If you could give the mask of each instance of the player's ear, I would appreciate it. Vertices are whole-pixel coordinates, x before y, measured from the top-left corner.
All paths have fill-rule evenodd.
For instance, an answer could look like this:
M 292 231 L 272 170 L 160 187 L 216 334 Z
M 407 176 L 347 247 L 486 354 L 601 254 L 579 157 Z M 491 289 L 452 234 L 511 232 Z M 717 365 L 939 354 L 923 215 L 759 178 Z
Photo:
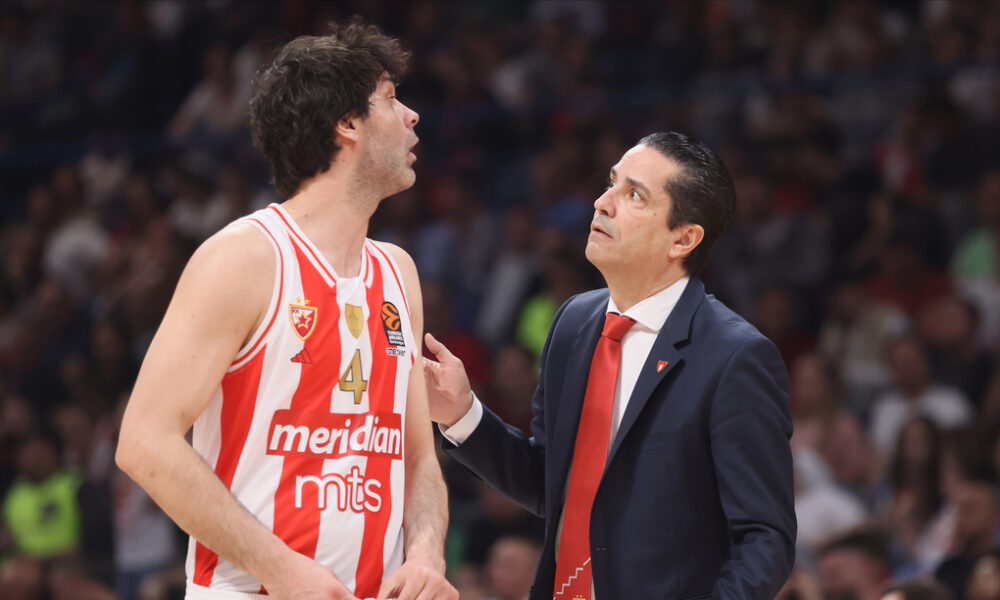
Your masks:
M 362 119 L 357 115 L 353 113 L 348 113 L 341 117 L 334 125 L 334 133 L 338 146 L 342 146 L 347 145 L 352 146 L 357 143 L 360 137 L 360 131 L 362 124 Z

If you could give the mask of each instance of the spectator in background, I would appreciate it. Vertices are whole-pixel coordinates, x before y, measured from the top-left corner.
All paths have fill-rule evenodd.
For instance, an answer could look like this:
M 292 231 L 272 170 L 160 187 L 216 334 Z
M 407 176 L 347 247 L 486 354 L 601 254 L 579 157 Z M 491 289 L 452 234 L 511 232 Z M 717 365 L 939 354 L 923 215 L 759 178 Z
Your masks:
M 586 264 L 578 254 L 567 247 L 561 246 L 549 255 L 544 262 L 542 277 L 542 291 L 526 300 L 520 313 L 516 327 L 516 337 L 519 344 L 531 351 L 535 358 L 541 354 L 553 317 L 560 306 L 572 296 L 587 289 L 586 275 L 587 271 Z
M 141 591 L 148 581 L 167 571 L 177 558 L 176 542 L 177 534 L 176 526 L 170 520 L 138 485 L 121 472 L 115 474 L 113 483 L 116 501 L 114 515 L 115 555 L 115 588 L 119 600 L 139 600 Z
M 734 175 L 738 202 L 736 214 L 731 228 L 713 250 L 713 280 L 718 292 L 739 315 L 753 315 L 754 299 L 765 289 L 772 286 L 783 286 L 796 290 L 807 290 L 823 281 L 827 269 L 828 251 L 824 233 L 816 228 L 815 224 L 799 215 L 781 211 L 776 207 L 772 182 L 757 170 Z
M 62 77 L 62 69 L 57 45 L 45 36 L 39 26 L 44 20 L 36 18 L 22 6 L 9 6 L 0 16 L 0 61 L 5 66 L 0 73 L 0 104 L 7 106 L 27 105 L 41 101 L 58 87 Z
M 913 335 L 906 335 L 889 344 L 886 351 L 895 387 L 877 399 L 872 409 L 870 432 L 877 447 L 888 457 L 892 458 L 899 433 L 906 422 L 914 416 L 925 415 L 943 430 L 950 430 L 970 423 L 974 414 L 972 407 L 957 389 L 937 384 L 931 377 L 930 365 L 926 350 L 920 339 Z
M 891 529 L 895 543 L 900 545 L 913 570 L 919 574 L 929 573 L 948 553 L 948 518 L 941 513 L 945 500 L 942 494 L 941 471 L 942 440 L 940 430 L 931 419 L 921 416 L 909 420 L 900 432 L 894 455 L 889 466 L 889 475 L 893 491 L 893 496 L 885 514 L 886 521 Z
M 816 342 L 804 327 L 801 303 L 794 293 L 788 287 L 772 286 L 761 290 L 754 299 L 751 322 L 769 339 L 777 346 L 786 365 L 793 365 L 799 357 L 812 351 Z
M 966 595 L 969 600 L 995 600 L 1000 597 L 1000 560 L 993 555 L 979 559 L 966 585 Z
M 862 524 L 868 516 L 868 512 L 863 504 L 856 498 L 835 484 L 818 454 L 810 449 L 802 449 L 794 453 L 795 497 L 795 511 L 798 528 L 796 539 L 796 545 L 813 552 L 830 539 Z
M 954 600 L 954 597 L 948 589 L 939 583 L 933 580 L 912 580 L 901 583 L 892 585 L 887 588 L 884 593 L 881 600 Z
M 9 310 L 17 310 L 20 304 L 24 303 L 42 278 L 42 257 L 44 245 L 44 232 L 37 226 L 29 223 L 10 227 L 2 237 L 3 258 L 0 273 L 7 298 L 11 305 Z M 33 190 L 32 195 L 47 194 L 44 187 Z
M 538 539 L 518 535 L 502 537 L 495 542 L 490 549 L 485 571 L 489 592 L 488 600 L 523 600 L 527 598 L 534 578 L 535 570 L 541 556 L 541 544 Z
M 88 577 L 86 567 L 87 556 L 80 553 L 81 536 L 83 521 L 79 499 L 81 479 L 77 472 L 61 467 L 59 457 L 59 440 L 50 434 L 34 434 L 25 440 L 18 452 L 18 476 L 3 501 L 3 528 L 10 532 L 15 557 L 0 572 L 0 587 L 5 597 L 14 600 L 34 600 L 48 595 L 54 600 L 107 600 L 114 597 L 104 585 Z
M 108 246 L 108 237 L 97 217 L 96 213 L 86 205 L 85 189 L 75 166 L 63 166 L 56 171 L 52 179 L 52 186 L 55 196 L 55 213 L 60 216 L 59 223 L 48 237 L 43 259 L 46 274 L 68 288 L 78 299 L 90 293 L 89 284 L 93 270 L 106 254 Z
M 495 358 L 492 362 L 492 374 L 483 399 L 490 408 L 507 423 L 528 433 L 532 416 L 531 405 L 523 401 L 529 398 L 536 388 L 538 371 L 535 354 L 523 346 L 512 343 L 502 347 L 494 354 Z
M 37 434 L 25 439 L 18 452 L 18 475 L 4 500 L 3 524 L 11 534 L 15 550 L 22 555 L 45 559 L 67 554 L 77 549 L 82 528 L 80 510 L 76 499 L 81 481 L 79 474 L 61 467 L 59 441 L 52 435 Z
M 237 132 L 247 124 L 247 112 L 252 86 L 252 81 L 238 79 L 232 63 L 232 50 L 224 43 L 220 42 L 212 45 L 206 50 L 203 59 L 203 78 L 189 94 L 168 126 L 169 136 L 175 140 L 182 140 L 196 134 L 228 135 Z
M 835 420 L 822 450 L 822 455 L 831 472 L 836 483 L 850 492 L 871 511 L 876 510 L 887 492 L 884 488 L 885 461 L 857 418 L 844 411 Z
M 915 241 L 895 238 L 890 240 L 877 256 L 876 270 L 867 280 L 865 286 L 866 294 L 873 299 L 891 304 L 904 312 L 911 318 L 915 318 L 923 308 L 937 298 L 950 292 L 951 283 L 944 273 L 928 266 L 921 253 L 922 245 Z
M 167 178 L 170 194 L 173 199 L 168 210 L 168 215 L 175 230 L 185 241 L 194 244 L 201 242 L 227 224 L 224 214 L 215 210 L 211 205 L 212 185 L 208 174 L 186 166 L 177 165 L 169 169 Z
M 801 567 L 797 565 L 793 571 L 785 585 L 776 596 L 774 600 L 824 600 L 820 589 L 819 582 L 815 574 L 810 570 Z
M 890 578 L 889 557 L 884 536 L 876 531 L 858 531 L 831 541 L 819 551 L 819 562 L 820 584 L 825 600 L 880 600 L 884 589 Z
M 487 594 L 480 569 L 470 564 L 465 564 L 454 570 L 449 570 L 449 579 L 452 583 L 459 593 L 459 597 L 463 600 L 487 600 Z
M 957 600 L 965 600 L 969 598 L 967 587 L 970 579 L 981 561 L 985 560 L 983 569 L 987 570 L 1000 555 L 1000 549 L 997 544 L 997 532 L 1000 525 L 1000 509 L 997 504 L 996 480 L 969 479 L 960 483 L 957 490 L 955 502 L 957 510 L 957 516 L 954 545 L 956 552 L 939 565 L 934 575 L 951 590 Z
M 449 348 L 454 347 L 453 353 L 462 360 L 471 381 L 476 381 L 483 385 L 489 380 L 490 367 L 486 350 L 476 336 L 458 326 L 454 306 L 449 287 L 441 283 L 424 281 L 422 290 L 425 313 L 425 330 L 440 340 L 447 340 Z
M 0 498 L 6 497 L 10 486 L 18 474 L 17 456 L 20 446 L 28 436 L 32 435 L 36 427 L 36 416 L 29 403 L 20 397 L 4 393 L 0 400 Z M 0 549 L 0 557 L 4 551 Z
M 979 334 L 981 325 L 976 306 L 971 302 L 954 295 L 942 296 L 923 310 L 919 321 L 920 333 L 925 342 L 933 379 L 940 383 L 960 390 L 976 410 L 980 407 L 994 371 L 994 359 L 984 348 Z
M 844 401 L 839 383 L 819 355 L 814 353 L 802 354 L 794 363 L 789 363 L 790 377 L 790 399 L 793 416 L 793 432 L 791 443 L 793 450 L 809 449 L 820 451 L 825 445 L 838 416 L 843 412 Z
M 974 198 L 977 217 L 977 227 L 962 238 L 953 254 L 951 262 L 951 273 L 962 292 L 974 301 L 982 315 L 982 327 L 977 334 L 982 342 L 995 345 L 1000 339 L 1000 264 L 997 255 L 997 247 L 1000 242 L 1000 169 L 994 168 L 984 173 L 979 179 Z
M 862 285 L 855 281 L 847 281 L 836 287 L 833 291 L 826 314 L 826 318 L 820 332 L 819 351 L 838 373 L 844 384 L 848 405 L 858 408 L 866 408 L 871 400 L 892 381 L 885 357 L 885 348 L 888 342 L 904 333 L 908 325 L 908 317 L 893 305 L 878 301 L 867 296 Z
M 509 536 L 525 536 L 529 538 L 540 538 L 543 528 L 543 522 L 497 492 L 483 482 L 478 481 L 480 515 L 469 524 L 464 549 L 464 561 L 480 567 L 486 564 L 491 547 L 500 539 Z M 532 566 L 537 568 L 537 561 Z
M 506 213 L 504 243 L 494 261 L 490 273 L 483 285 L 483 297 L 476 320 L 476 332 L 489 348 L 496 348 L 506 340 L 513 330 L 516 316 L 521 305 L 530 292 L 538 274 L 538 231 L 530 213 L 522 208 L 513 208 Z

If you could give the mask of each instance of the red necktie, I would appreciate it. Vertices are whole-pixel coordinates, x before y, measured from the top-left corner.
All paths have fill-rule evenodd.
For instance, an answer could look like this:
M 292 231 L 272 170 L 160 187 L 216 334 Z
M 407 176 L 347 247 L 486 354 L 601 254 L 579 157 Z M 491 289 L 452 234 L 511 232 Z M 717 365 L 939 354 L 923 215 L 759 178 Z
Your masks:
M 621 358 L 621 339 L 636 321 L 615 313 L 607 313 L 602 335 L 597 344 L 591 366 L 572 460 L 557 559 L 554 599 L 591 599 L 592 575 L 590 560 L 589 524 L 594 498 L 604 469 L 607 456 L 615 390 Z

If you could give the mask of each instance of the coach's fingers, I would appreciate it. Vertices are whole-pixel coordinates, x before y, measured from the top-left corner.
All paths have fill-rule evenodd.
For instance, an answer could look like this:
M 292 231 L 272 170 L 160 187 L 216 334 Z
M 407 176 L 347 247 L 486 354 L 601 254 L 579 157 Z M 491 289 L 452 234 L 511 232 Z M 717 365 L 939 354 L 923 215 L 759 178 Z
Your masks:
M 440 363 L 444 365 L 460 365 L 461 361 L 450 352 L 447 347 L 435 338 L 430 332 L 424 334 L 427 347 L 437 360 Z

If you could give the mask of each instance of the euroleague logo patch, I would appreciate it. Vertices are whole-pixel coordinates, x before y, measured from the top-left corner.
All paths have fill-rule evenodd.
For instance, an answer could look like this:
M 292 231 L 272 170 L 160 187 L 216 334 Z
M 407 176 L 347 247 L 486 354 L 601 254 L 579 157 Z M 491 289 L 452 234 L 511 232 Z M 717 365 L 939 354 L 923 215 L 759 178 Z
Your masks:
M 401 320 L 399 312 L 396 306 L 390 302 L 385 301 L 381 307 L 381 317 L 384 329 L 388 342 L 394 346 L 403 346 L 405 345 L 401 327 Z

